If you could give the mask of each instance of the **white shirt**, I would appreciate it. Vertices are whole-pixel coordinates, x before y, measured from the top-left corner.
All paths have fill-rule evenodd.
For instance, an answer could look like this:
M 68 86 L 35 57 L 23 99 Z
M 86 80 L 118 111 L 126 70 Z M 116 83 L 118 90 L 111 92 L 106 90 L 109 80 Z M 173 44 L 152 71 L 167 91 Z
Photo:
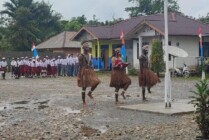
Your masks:
M 57 65 L 56 61 L 51 61 L 51 66 L 57 66 Z
M 79 63 L 78 57 L 76 55 L 74 58 L 74 62 L 75 64 Z
M 31 67 L 36 67 L 36 62 L 35 61 L 31 61 Z
M 46 68 L 47 66 L 46 60 L 45 62 L 44 60 L 41 64 L 42 67 Z
M 67 59 L 62 59 L 61 62 L 62 65 L 67 65 L 68 63 Z
M 14 66 L 15 60 L 12 60 L 11 62 L 11 66 Z
M 5 61 L 1 61 L 1 67 L 6 67 L 7 66 L 7 62 Z
M 69 57 L 68 60 L 68 64 L 71 65 L 75 64 L 74 59 L 73 57 Z
M 15 67 L 19 67 L 19 62 L 18 61 L 14 61 L 13 66 Z
M 41 67 L 41 61 L 36 61 L 36 67 Z
M 56 60 L 57 65 L 58 64 L 61 64 L 61 59 L 60 58 Z

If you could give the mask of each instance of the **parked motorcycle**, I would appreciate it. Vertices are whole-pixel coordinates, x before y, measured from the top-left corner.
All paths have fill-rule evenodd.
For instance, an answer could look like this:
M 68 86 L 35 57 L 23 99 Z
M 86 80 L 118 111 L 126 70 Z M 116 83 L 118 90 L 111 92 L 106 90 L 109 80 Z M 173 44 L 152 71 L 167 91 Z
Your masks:
M 184 64 L 183 69 L 184 70 L 181 70 L 177 68 L 175 68 L 174 75 L 176 77 L 181 77 L 188 78 L 190 74 L 189 70 L 186 64 L 184 62 L 183 66 Z

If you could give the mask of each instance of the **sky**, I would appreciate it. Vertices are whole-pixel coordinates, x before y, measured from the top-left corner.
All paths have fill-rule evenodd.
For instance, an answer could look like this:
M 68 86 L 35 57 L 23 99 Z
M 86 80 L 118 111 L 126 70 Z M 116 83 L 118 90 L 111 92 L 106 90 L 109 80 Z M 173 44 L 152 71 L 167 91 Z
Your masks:
M 111 20 L 114 18 L 121 18 L 126 19 L 129 17 L 127 12 L 125 10 L 126 7 L 130 7 L 134 5 L 133 4 L 129 2 L 127 1 L 129 0 L 43 0 L 48 3 L 52 4 L 52 9 L 57 12 L 61 14 L 65 20 L 69 20 L 73 17 L 77 17 L 83 15 L 88 19 L 86 20 L 91 20 L 93 19 L 93 15 L 96 15 L 96 19 L 100 21 Z M 180 7 L 180 11 L 184 13 L 186 15 L 191 16 L 195 18 L 197 18 L 201 16 L 206 16 L 209 11 L 209 7 L 208 9 L 209 4 L 209 0 L 178 0 L 178 3 Z M 3 3 L 6 1 L 10 1 L 8 0 L 0 0 L 0 10 L 4 9 L 3 8 Z M 43 1 L 41 0 L 34 0 L 37 1 Z

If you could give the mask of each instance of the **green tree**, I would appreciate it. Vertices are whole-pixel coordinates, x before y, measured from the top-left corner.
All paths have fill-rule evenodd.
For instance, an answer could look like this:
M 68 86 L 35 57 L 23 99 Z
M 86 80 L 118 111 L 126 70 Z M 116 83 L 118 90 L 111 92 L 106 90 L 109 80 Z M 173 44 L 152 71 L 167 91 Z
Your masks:
M 51 9 L 51 5 L 48 4 L 42 1 L 43 2 L 33 2 L 33 0 L 10 0 L 9 2 L 5 2 L 3 6 L 5 7 L 5 10 L 2 10 L 0 13 L 4 15 L 7 15 L 8 19 L 8 32 L 6 36 L 6 37 L 11 44 L 14 48 L 14 50 L 27 51 L 31 49 L 32 42 L 38 43 L 57 33 L 61 31 L 60 24 L 59 19 L 60 21 L 61 15 L 57 13 L 54 13 Z
M 163 49 L 160 41 L 158 40 L 153 40 L 152 45 L 151 61 L 150 64 L 151 62 L 151 69 L 155 72 L 156 72 L 159 77 L 159 72 L 162 72 L 163 71 L 165 67 L 164 60 L 163 55 L 164 57 Z
M 164 0 L 130 0 L 128 1 L 134 3 L 137 5 L 133 7 L 129 7 L 125 8 L 125 11 L 129 12 L 129 15 L 132 17 L 143 15 L 149 15 L 153 14 L 162 13 L 164 10 Z M 172 12 L 179 11 L 179 6 L 177 2 L 177 0 L 168 0 L 169 4 L 168 9 L 169 12 Z
M 87 21 L 85 15 L 80 16 L 71 18 L 71 20 L 70 21 L 62 20 L 61 22 L 62 26 L 62 30 L 65 31 L 76 31 L 80 30 L 83 26 L 84 25 L 88 22 Z
M 203 16 L 198 19 L 203 23 L 208 24 L 209 24 L 209 12 L 205 17 Z

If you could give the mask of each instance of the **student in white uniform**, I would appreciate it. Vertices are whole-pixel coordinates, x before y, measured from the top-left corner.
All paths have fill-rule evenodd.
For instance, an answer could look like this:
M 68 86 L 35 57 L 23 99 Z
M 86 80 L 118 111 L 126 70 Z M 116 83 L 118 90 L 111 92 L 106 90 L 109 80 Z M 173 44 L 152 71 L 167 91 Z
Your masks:
M 57 66 L 57 70 L 58 76 L 61 76 L 61 67 L 62 69 L 61 57 L 59 55 L 57 61 L 56 59 Z
M 76 54 L 78 55 L 74 56 L 74 64 L 75 62 L 74 69 L 74 76 L 77 76 L 79 67 L 79 63 L 78 58 L 79 54 Z
M 51 75 L 55 77 L 56 77 L 57 73 L 57 64 L 55 58 L 53 58 L 51 62 Z
M 68 71 L 67 67 L 68 63 L 67 60 L 67 56 L 65 59 L 64 57 L 61 61 L 62 65 L 62 76 L 67 76 L 67 71 L 68 73 L 67 69 Z
M 7 69 L 7 64 L 6 59 L 7 58 L 3 57 L 1 63 L 2 76 L 4 80 L 5 80 Z

